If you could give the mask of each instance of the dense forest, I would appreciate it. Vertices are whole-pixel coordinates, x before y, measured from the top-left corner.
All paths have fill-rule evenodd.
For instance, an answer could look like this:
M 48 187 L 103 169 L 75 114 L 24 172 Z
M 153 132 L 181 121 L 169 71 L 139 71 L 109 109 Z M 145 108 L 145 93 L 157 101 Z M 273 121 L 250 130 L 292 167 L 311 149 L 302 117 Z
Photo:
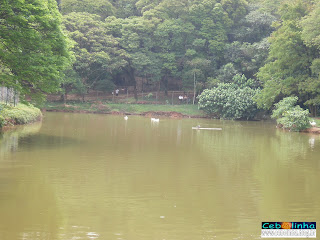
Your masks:
M 154 0 L 57 0 L 28 0 L 20 1 L 0 0 L 0 80 L 3 85 L 15 88 L 23 95 L 41 96 L 45 93 L 60 91 L 63 95 L 72 92 L 82 94 L 92 90 L 109 91 L 122 86 L 131 86 L 135 93 L 137 78 L 147 79 L 150 84 L 161 91 L 167 92 L 171 82 L 179 82 L 179 90 L 192 90 L 196 81 L 196 88 L 199 94 L 206 89 L 213 89 L 205 96 L 226 94 L 236 104 L 241 101 L 249 106 L 246 110 L 245 116 L 251 115 L 255 107 L 269 109 L 277 102 L 287 96 L 297 96 L 299 105 L 310 109 L 311 113 L 315 115 L 320 101 L 320 1 L 316 0 Z

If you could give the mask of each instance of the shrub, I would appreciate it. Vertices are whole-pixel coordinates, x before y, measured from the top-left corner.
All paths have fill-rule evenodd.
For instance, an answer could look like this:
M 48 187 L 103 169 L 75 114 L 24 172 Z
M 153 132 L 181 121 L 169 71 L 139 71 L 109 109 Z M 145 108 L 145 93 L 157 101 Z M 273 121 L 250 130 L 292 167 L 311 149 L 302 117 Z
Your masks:
M 298 97 L 286 97 L 279 102 L 275 104 L 275 109 L 274 109 L 272 114 L 271 117 L 275 119 L 281 118 L 285 112 L 286 113 L 288 111 L 293 109 L 293 108 L 296 104 L 298 100 Z
M 282 100 L 276 104 L 275 103 L 275 108 L 271 117 L 275 119 L 276 119 L 278 126 L 287 129 L 295 131 L 300 131 L 309 127 L 310 125 L 309 112 L 308 110 L 304 110 L 299 106 L 293 106 L 297 103 L 298 97 L 287 97 Z
M 6 122 L 5 118 L 1 115 L 0 116 L 0 128 L 2 128 L 6 123 Z
M 146 99 L 150 99 L 153 98 L 153 94 L 151 93 L 147 94 L 145 97 Z
M 3 118 L 7 120 L 16 124 L 24 124 L 34 122 L 41 119 L 42 115 L 40 109 L 33 107 L 35 106 L 30 105 L 18 104 L 18 106 L 16 107 L 12 107 L 8 106 L 3 109 L 2 114 Z
M 204 90 L 199 97 L 199 105 L 200 109 L 204 110 L 208 115 L 213 116 L 215 115 L 221 118 L 228 119 L 252 119 L 255 115 L 257 111 L 256 105 L 253 100 L 253 96 L 260 90 L 256 89 L 253 89 L 249 87 L 240 87 L 239 85 L 230 83 L 219 83 L 218 86 L 210 90 L 208 89 Z

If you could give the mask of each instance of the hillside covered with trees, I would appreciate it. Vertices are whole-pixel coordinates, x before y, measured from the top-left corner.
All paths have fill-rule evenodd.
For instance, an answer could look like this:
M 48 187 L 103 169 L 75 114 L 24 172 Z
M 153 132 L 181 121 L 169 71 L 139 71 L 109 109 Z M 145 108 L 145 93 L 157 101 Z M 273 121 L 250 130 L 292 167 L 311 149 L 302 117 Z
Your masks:
M 223 93 L 225 97 L 220 96 L 221 104 L 234 104 L 224 98 L 242 99 L 243 113 L 236 112 L 241 117 L 250 117 L 257 108 L 269 109 L 286 96 L 297 96 L 299 105 L 309 109 L 314 116 L 320 103 L 320 1 L 308 0 L 141 0 L 102 0 L 92 1 L 86 0 L 32 1 L 28 0 L 15 2 L 1 0 L 0 17 L 0 49 L 1 81 L 3 85 L 16 88 L 24 94 L 37 94 L 59 91 L 64 95 L 71 92 L 83 94 L 90 90 L 109 91 L 122 86 L 131 86 L 136 95 L 137 78 L 146 78 L 157 91 L 180 90 L 193 90 L 196 78 L 196 87 L 198 94 L 207 89 L 206 95 Z M 179 81 L 179 89 L 169 89 L 170 83 Z M 221 115 L 229 116 L 227 112 Z

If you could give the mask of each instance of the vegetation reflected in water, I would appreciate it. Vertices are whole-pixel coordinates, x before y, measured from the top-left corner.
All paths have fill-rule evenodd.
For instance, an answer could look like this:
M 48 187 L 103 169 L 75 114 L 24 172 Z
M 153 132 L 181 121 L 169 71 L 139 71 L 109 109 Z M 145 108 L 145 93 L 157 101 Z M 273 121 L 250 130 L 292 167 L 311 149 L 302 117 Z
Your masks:
M 16 133 L 19 138 L 17 149 L 13 154 L 3 154 L 6 148 L 1 144 L 0 169 L 3 173 L 0 179 L 1 222 L 0 239 L 44 239 L 202 239 L 259 239 L 261 222 L 266 220 L 279 221 L 314 221 L 320 217 L 320 195 L 317 185 L 319 178 L 320 136 L 278 131 L 270 122 L 239 122 L 202 119 L 160 119 L 160 123 L 152 123 L 149 118 L 132 116 L 126 121 L 120 116 L 68 114 L 62 113 L 46 113 L 41 129 L 25 137 Z M 198 125 L 209 127 L 222 127 L 223 131 L 212 131 L 192 130 L 191 127 Z M 0 143 L 6 138 L 4 133 Z

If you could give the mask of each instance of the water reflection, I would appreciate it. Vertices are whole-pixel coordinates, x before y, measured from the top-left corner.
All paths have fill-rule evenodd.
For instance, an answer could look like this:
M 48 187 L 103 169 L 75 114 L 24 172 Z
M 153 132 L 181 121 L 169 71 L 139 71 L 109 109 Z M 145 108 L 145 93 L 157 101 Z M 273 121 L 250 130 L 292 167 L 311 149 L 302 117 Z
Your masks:
M 42 122 L 38 122 L 36 123 L 22 126 L 18 126 L 11 129 L 8 129 L 5 131 L 0 132 L 0 156 L 3 157 L 7 154 L 11 152 L 14 152 L 18 150 L 19 143 L 19 139 L 22 137 L 26 137 L 31 136 L 39 132 L 41 128 Z
M 16 153 L 0 157 L 0 163 L 5 160 L 19 164 L 23 168 L 15 168 L 11 164 L 10 169 L 0 174 L 0 201 L 6 214 L 0 218 L 0 239 L 63 239 L 179 239 L 183 240 L 204 239 L 260 239 L 260 222 L 265 221 L 304 221 L 320 218 L 320 194 L 318 190 L 320 163 L 319 136 L 278 131 L 270 122 L 239 122 L 202 119 L 160 119 L 159 123 L 150 123 L 150 118 L 132 116 L 126 121 L 120 116 L 47 113 L 40 131 L 36 134 L 19 138 Z M 222 131 L 191 130 L 198 124 L 205 127 L 222 127 Z M 17 218 L 23 212 L 22 220 L 5 222 L 10 213 Z
M 81 144 L 85 144 L 85 141 L 80 141 L 71 137 L 57 136 L 46 134 L 35 134 L 37 135 L 32 135 L 24 136 L 19 138 L 19 147 L 20 149 L 25 148 L 29 148 L 27 149 L 31 150 L 31 148 L 35 148 L 38 150 L 42 148 L 53 149 L 68 147 L 70 147 L 70 145 Z
M 46 176 L 42 175 L 39 166 L 35 166 L 16 157 L 22 146 L 21 141 L 22 138 L 28 139 L 36 135 L 41 130 L 41 123 L 29 124 L 31 125 L 19 126 L 1 133 L 0 146 L 0 213 L 0 239 L 24 239 L 28 240 L 41 239 L 57 239 L 58 229 L 61 220 L 59 211 L 56 204 L 54 191 L 50 185 Z M 11 153 L 15 153 L 13 156 Z

